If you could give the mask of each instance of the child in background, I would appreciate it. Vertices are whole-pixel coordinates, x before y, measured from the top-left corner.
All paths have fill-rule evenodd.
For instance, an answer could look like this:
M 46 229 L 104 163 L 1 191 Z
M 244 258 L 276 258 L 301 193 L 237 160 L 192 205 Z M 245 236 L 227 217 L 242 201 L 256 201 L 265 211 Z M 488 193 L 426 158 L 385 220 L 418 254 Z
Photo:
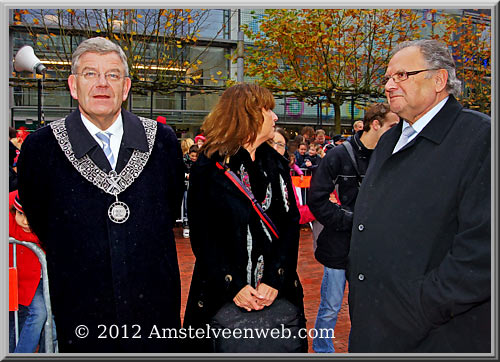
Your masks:
M 304 164 L 308 146 L 306 143 L 303 142 L 299 144 L 296 152 L 295 153 L 296 163 L 298 166 L 303 168 L 304 167 L 303 164 Z
M 198 145 L 194 144 L 189 149 L 189 151 L 184 159 L 185 167 L 185 185 L 186 185 L 184 193 L 183 206 L 183 238 L 189 238 L 189 232 L 190 232 L 187 219 L 187 200 L 188 184 L 190 170 L 193 164 L 197 160 L 199 151 Z
M 323 146 L 319 145 L 316 145 L 316 151 L 318 155 L 320 158 L 324 158 L 325 154 L 324 149 L 323 151 Z
M 304 168 L 304 167 L 313 172 L 314 172 L 317 167 L 318 167 L 321 160 L 321 159 L 317 154 L 316 148 L 317 146 L 313 144 L 312 143 L 309 147 L 309 151 L 307 155 L 305 156 L 304 161 L 304 162 L 301 167 Z
M 25 321 L 19 325 L 20 329 L 19 338 L 17 346 L 13 347 L 15 342 L 13 329 L 10 334 L 11 341 L 9 351 L 16 353 L 34 353 L 40 343 L 40 352 L 45 349 L 44 343 L 41 343 L 41 336 L 47 317 L 46 307 L 43 292 L 43 286 L 41 278 L 41 266 L 37 256 L 33 251 L 26 247 L 21 245 L 16 245 L 17 254 L 18 286 L 19 314 L 23 315 L 20 322 L 26 317 Z M 19 241 L 25 241 L 34 243 L 40 247 L 40 243 L 38 237 L 32 232 L 29 226 L 28 221 L 19 202 L 17 191 L 14 191 L 9 194 L 9 235 Z M 9 259 L 9 265 L 12 266 L 13 254 L 12 245 L 9 245 L 10 252 Z M 53 340 L 57 339 L 53 330 Z
M 300 217 L 299 224 L 306 224 L 315 220 L 315 218 L 310 211 L 308 206 L 302 203 L 303 198 L 299 198 L 297 191 L 297 187 L 294 186 L 293 189 L 299 211 Z M 292 153 L 289 154 L 290 161 L 289 165 L 292 170 L 296 172 L 300 177 L 301 182 L 303 181 L 304 175 L 302 171 L 295 162 L 295 155 Z M 303 190 L 299 188 L 300 192 Z
M 289 153 L 289 166 L 291 169 L 291 171 L 295 171 L 295 173 L 299 176 L 300 176 L 301 181 L 303 181 L 304 174 L 300 168 L 296 163 L 295 155 L 293 153 Z
M 194 140 L 195 144 L 196 145 L 197 145 L 200 150 L 205 142 L 206 138 L 203 135 L 199 134 L 201 135 L 197 135 Z
M 184 158 L 185 168 L 185 174 L 186 180 L 189 180 L 189 174 L 193 163 L 197 161 L 199 151 L 199 147 L 197 145 L 193 145 L 189 148 L 189 152 L 187 153 L 187 157 Z

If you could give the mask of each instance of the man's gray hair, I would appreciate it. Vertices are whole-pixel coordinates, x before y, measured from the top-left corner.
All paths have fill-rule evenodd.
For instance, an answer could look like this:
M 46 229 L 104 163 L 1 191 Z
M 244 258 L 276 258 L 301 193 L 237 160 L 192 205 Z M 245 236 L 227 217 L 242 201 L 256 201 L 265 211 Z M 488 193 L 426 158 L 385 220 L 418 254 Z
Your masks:
M 124 67 L 125 71 L 125 76 L 129 76 L 129 70 L 127 61 L 127 57 L 120 46 L 105 38 L 101 37 L 94 37 L 86 40 L 79 44 L 79 45 L 72 55 L 72 65 L 71 70 L 72 74 L 76 74 L 78 66 L 80 56 L 86 52 L 94 52 L 98 53 L 103 54 L 111 52 L 116 52 L 120 57 Z
M 447 45 L 436 40 L 422 39 L 421 40 L 405 41 L 399 44 L 394 48 L 393 53 L 394 54 L 403 49 L 409 47 L 418 47 L 426 62 L 429 68 L 440 69 L 445 69 L 448 73 L 448 78 L 446 88 L 447 91 L 455 96 L 459 96 L 461 92 L 461 81 L 456 76 L 455 62 Z

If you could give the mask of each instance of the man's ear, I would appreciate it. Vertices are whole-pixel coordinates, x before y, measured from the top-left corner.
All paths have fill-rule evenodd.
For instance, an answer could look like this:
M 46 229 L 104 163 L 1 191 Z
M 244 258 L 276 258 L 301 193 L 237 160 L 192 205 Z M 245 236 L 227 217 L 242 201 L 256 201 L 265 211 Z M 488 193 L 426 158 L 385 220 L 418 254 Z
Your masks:
M 440 69 L 436 71 L 435 80 L 435 88 L 438 93 L 442 91 L 446 88 L 448 76 L 448 71 L 444 69 Z
M 68 78 L 68 83 L 70 92 L 72 97 L 76 100 L 78 99 L 77 92 L 76 78 L 74 74 L 71 74 Z
M 380 129 L 381 125 L 380 121 L 377 119 L 376 119 L 372 121 L 370 128 L 374 130 L 374 131 L 378 131 L 376 130 Z
M 131 79 L 128 77 L 126 77 L 125 80 L 125 85 L 123 89 L 123 94 L 122 101 L 125 102 L 127 100 L 128 94 L 131 88 Z

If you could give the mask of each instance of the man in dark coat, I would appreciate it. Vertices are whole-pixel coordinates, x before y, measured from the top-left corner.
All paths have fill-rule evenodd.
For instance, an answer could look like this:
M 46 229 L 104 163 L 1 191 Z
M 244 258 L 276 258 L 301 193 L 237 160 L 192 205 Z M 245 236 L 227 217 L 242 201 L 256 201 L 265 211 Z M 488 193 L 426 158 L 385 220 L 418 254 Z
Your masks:
M 68 80 L 71 93 L 80 106 L 67 117 L 37 131 L 26 139 L 19 160 L 19 192 L 28 221 L 46 249 L 52 306 L 56 322 L 60 352 L 177 352 L 176 340 L 157 338 L 162 328 L 180 328 L 180 282 L 173 229 L 173 221 L 180 207 L 183 184 L 183 163 L 179 145 L 172 129 L 155 121 L 139 117 L 122 109 L 120 104 L 127 99 L 131 84 L 125 55 L 120 47 L 103 38 L 92 38 L 81 43 L 73 55 L 72 72 Z
M 355 206 L 348 270 L 351 328 L 349 352 L 490 352 L 491 289 L 490 140 L 490 117 L 464 108 L 453 97 L 460 89 L 460 82 L 456 78 L 454 61 L 446 46 L 432 39 L 401 43 L 396 49 L 387 69 L 386 94 L 392 111 L 398 114 L 404 121 L 383 135 L 373 154 Z

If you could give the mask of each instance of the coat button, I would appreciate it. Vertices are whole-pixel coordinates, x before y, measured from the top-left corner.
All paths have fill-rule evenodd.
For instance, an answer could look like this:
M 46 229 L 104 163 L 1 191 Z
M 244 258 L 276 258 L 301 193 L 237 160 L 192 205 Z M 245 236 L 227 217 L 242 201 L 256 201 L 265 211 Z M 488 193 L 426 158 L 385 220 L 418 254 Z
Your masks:
M 284 269 L 283 268 L 279 268 L 278 270 L 278 274 L 281 276 L 285 275 L 284 274 Z
M 229 283 L 232 281 L 232 276 L 229 274 L 225 276 L 225 280 L 228 284 Z
M 365 278 L 364 274 L 360 273 L 359 275 L 358 273 L 358 279 L 359 281 L 363 281 Z
M 198 302 L 198 307 L 202 308 L 203 306 L 203 302 L 201 301 Z
M 364 226 L 363 224 L 359 224 L 358 226 L 358 230 L 361 231 L 363 231 L 365 227 Z

